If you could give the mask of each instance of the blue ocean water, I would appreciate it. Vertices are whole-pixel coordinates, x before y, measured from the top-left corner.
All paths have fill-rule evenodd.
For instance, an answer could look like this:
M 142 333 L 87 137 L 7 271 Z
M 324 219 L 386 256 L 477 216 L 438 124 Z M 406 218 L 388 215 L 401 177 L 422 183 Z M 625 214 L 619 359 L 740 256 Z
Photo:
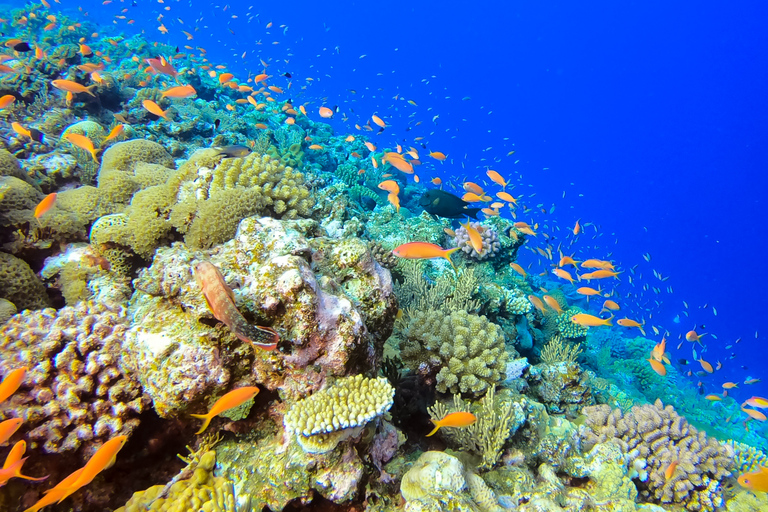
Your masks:
M 446 153 L 449 159 L 441 163 L 425 157 L 417 172 L 423 184 L 439 176 L 449 191 L 466 181 L 488 182 L 485 171 L 493 168 L 515 185 L 509 191 L 531 210 L 517 218 L 539 226 L 554 239 L 536 238 L 531 247 L 562 249 L 566 255 L 614 260 L 623 272 L 614 297 L 622 306 L 621 314 L 646 323 L 648 336 L 658 341 L 666 330 L 672 359 L 693 359 L 690 342 L 677 349 L 678 339 L 690 330 L 709 333 L 695 351 L 711 363 L 722 362 L 722 370 L 701 379 L 706 392 L 720 392 L 722 382 L 759 378 L 765 373 L 763 341 L 768 335 L 767 305 L 762 282 L 767 233 L 768 101 L 768 42 L 764 34 L 768 13 L 765 2 L 742 2 L 734 6 L 716 2 L 593 2 L 586 4 L 558 2 L 317 2 L 263 3 L 135 2 L 82 3 L 90 18 L 129 33 L 143 30 L 149 38 L 183 48 L 185 44 L 206 48 L 208 59 L 239 75 L 266 72 L 290 77 L 270 82 L 285 87 L 296 104 L 339 106 L 339 112 L 330 122 L 339 133 L 354 133 L 376 113 L 389 124 L 382 133 L 366 132 L 381 147 L 399 144 Z M 550 272 L 554 263 L 526 250 L 519 261 L 534 272 Z M 760 383 L 731 392 L 740 398 L 768 394 L 768 387 Z M 577 219 L 584 229 L 577 238 L 571 231 Z M 161 22 L 169 33 L 157 31 Z

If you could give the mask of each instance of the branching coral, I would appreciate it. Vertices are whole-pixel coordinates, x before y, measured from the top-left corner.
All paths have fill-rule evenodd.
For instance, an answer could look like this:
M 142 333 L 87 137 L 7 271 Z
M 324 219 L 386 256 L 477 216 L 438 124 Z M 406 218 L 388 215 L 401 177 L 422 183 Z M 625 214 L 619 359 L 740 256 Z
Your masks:
M 705 511 L 714 510 L 723 505 L 723 481 L 732 473 L 734 452 L 733 447 L 719 442 L 694 428 L 670 406 L 665 407 L 658 399 L 655 404 L 635 406 L 625 415 L 621 410 L 602 405 L 584 408 L 587 428 L 582 431 L 584 446 L 588 449 L 599 443 L 610 442 L 618 443 L 625 453 L 634 453 L 636 458 L 645 460 L 646 481 L 636 481 L 642 498 L 647 502 L 682 505 L 688 511 Z M 665 475 L 666 471 L 672 463 L 678 464 L 668 479 Z
M 408 326 L 403 335 L 406 341 L 401 356 L 405 362 L 415 368 L 426 361 L 431 365 L 440 369 L 437 375 L 437 390 L 441 392 L 468 393 L 478 396 L 484 394 L 490 385 L 500 382 L 504 377 L 508 355 L 505 349 L 503 332 L 499 326 L 488 321 L 486 317 L 473 315 L 463 311 L 455 311 L 449 314 L 439 311 L 413 311 Z
M 130 376 L 123 373 L 119 366 L 120 351 L 128 322 L 126 312 L 122 307 L 84 301 L 73 307 L 66 307 L 58 311 L 48 309 L 16 315 L 0 328 L 0 373 L 7 374 L 13 367 L 26 366 L 30 369 L 20 391 L 0 406 L 0 415 L 24 418 L 23 432 L 31 449 L 40 448 L 47 453 L 77 452 L 86 459 L 106 440 L 118 435 L 130 435 L 139 424 L 138 416 L 148 405 L 137 382 Z
M 502 449 L 506 441 L 525 421 L 525 414 L 521 406 L 508 398 L 504 399 L 496 398 L 495 393 L 495 385 L 493 385 L 477 405 L 464 401 L 457 393 L 453 397 L 453 406 L 447 406 L 439 401 L 427 409 L 434 421 L 441 419 L 447 414 L 459 411 L 473 412 L 477 419 L 475 423 L 465 428 L 455 429 L 444 429 L 439 432 L 455 447 L 480 455 L 482 459 L 481 469 L 490 470 L 496 463 L 501 455 Z
M 582 350 L 579 344 L 565 342 L 561 335 L 556 335 L 553 339 L 549 340 L 542 349 L 540 355 L 541 360 L 546 363 L 551 364 L 559 362 L 567 362 L 572 363 L 576 361 Z
M 477 289 L 478 281 L 473 268 L 463 269 L 456 279 L 451 274 L 443 273 L 432 283 L 425 277 L 422 262 L 411 260 L 400 261 L 398 267 L 404 275 L 403 282 L 394 286 L 401 306 L 410 310 L 438 310 L 447 313 L 454 311 L 475 311 L 480 307 L 480 302 L 472 299 Z

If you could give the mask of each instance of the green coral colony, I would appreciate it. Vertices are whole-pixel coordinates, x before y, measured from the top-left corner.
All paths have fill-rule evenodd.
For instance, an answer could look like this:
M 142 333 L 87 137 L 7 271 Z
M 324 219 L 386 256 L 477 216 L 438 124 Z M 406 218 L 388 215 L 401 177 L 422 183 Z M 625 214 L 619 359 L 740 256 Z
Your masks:
M 0 510 L 25 509 L 117 435 L 129 438 L 114 464 L 54 510 L 185 511 L 304 510 L 439 511 L 768 511 L 765 493 L 742 490 L 735 478 L 768 463 L 759 434 L 713 421 L 705 402 L 671 364 L 664 379 L 645 362 L 655 343 L 644 337 L 627 338 L 607 327 L 587 327 L 571 320 L 586 310 L 586 302 L 573 294 L 574 287 L 517 271 L 510 265 L 533 234 L 529 226 L 495 216 L 462 227 L 422 211 L 417 202 L 424 189 L 383 163 L 403 158 L 358 138 L 335 135 L 328 125 L 281 99 L 278 91 L 225 79 L 190 56 L 177 56 L 178 82 L 193 84 L 198 98 L 169 93 L 168 46 L 151 47 L 140 37 L 91 39 L 89 56 L 77 45 L 95 29 L 43 7 L 33 12 L 12 11 L 5 26 L 22 34 L 47 58 L 37 59 L 6 44 L 0 87 L 4 140 L 0 155 L 0 377 L 24 366 L 28 370 L 18 389 L 0 404 L 0 422 L 20 417 L 22 425 L 0 448 L 2 458 L 16 442 L 25 441 L 24 475 L 51 475 L 45 483 L 11 479 L 0 490 Z M 276 330 L 280 339 L 278 350 L 263 351 L 238 338 L 213 314 L 191 269 L 206 260 L 220 270 L 235 306 L 248 322 Z M 200 415 L 230 390 L 258 385 L 261 394 L 215 417 L 205 435 L 194 436 Z M 393 248 L 416 241 L 461 248 L 452 258 L 456 272 L 444 261 L 395 258 Z M 437 436 L 426 438 L 434 422 L 456 412 L 475 415 L 471 426 L 441 428 Z M 401 187 L 397 206 L 378 186 L 391 170 Z M 528 298 L 547 288 L 546 307 L 536 307 Z M 41 214 L 38 205 L 53 192 L 55 205 Z M 215 147 L 242 144 L 235 157 Z M 59 92 L 49 86 L 54 78 L 68 81 Z M 136 72 L 136 63 L 147 61 L 154 70 Z M 82 145 L 84 137 L 96 146 L 99 157 Z M 113 64 L 100 66 L 108 50 Z M 178 459 L 186 443 L 191 454 Z

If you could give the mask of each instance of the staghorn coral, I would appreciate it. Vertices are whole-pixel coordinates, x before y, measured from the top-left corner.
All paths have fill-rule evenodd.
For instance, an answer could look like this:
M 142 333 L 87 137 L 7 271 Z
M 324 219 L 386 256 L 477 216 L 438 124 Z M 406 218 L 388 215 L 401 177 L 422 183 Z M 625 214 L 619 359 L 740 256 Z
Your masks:
M 561 362 L 575 363 L 582 350 L 579 344 L 565 342 L 562 336 L 557 335 L 547 342 L 542 349 L 540 355 L 541 361 L 548 364 L 553 364 Z
M 0 253 L 0 297 L 12 301 L 19 310 L 32 309 L 41 309 L 49 306 L 50 302 L 43 284 L 25 261 L 9 254 Z
M 39 449 L 46 453 L 76 452 L 85 460 L 105 441 L 117 435 L 130 435 L 140 423 L 138 417 L 147 404 L 136 381 L 119 368 L 121 346 L 128 323 L 126 312 L 122 307 L 87 301 L 57 311 L 50 309 L 16 315 L 0 328 L 0 373 L 6 374 L 13 368 L 27 366 L 29 371 L 20 391 L 0 406 L 0 415 L 24 418 L 24 427 L 21 431 L 31 450 Z
M 431 366 L 440 368 L 437 377 L 437 390 L 441 392 L 464 393 L 480 396 L 492 385 L 501 381 L 504 377 L 508 355 L 505 349 L 504 334 L 499 326 L 488 321 L 486 317 L 473 315 L 463 311 L 455 311 L 449 314 L 439 311 L 412 311 L 409 324 L 403 335 L 406 344 L 402 347 L 402 359 L 414 370 L 425 361 Z
M 723 505 L 723 481 L 732 473 L 734 452 L 733 447 L 721 443 L 694 428 L 670 406 L 665 406 L 658 399 L 655 404 L 635 406 L 625 415 L 621 410 L 602 405 L 583 408 L 583 412 L 586 416 L 586 426 L 581 432 L 585 449 L 607 442 L 617 443 L 625 453 L 633 453 L 635 458 L 644 460 L 648 480 L 643 480 L 641 474 L 636 482 L 642 500 L 647 502 L 680 505 L 690 511 L 711 511 Z M 670 478 L 666 478 L 664 473 L 670 464 L 675 461 L 679 463 Z
M 455 230 L 456 235 L 455 240 L 456 244 L 464 254 L 466 254 L 472 258 L 481 261 L 495 257 L 501 249 L 499 238 L 497 231 L 492 228 L 484 226 L 478 222 L 471 222 L 470 226 L 479 232 L 482 238 L 482 254 L 477 252 L 470 243 L 469 236 L 466 229 L 462 226 Z
M 358 435 L 368 422 L 388 411 L 393 403 L 394 389 L 386 378 L 368 379 L 359 374 L 354 376 L 341 378 L 331 385 L 293 404 L 284 417 L 284 424 L 287 432 L 294 435 L 300 446 L 309 453 L 324 453 L 333 449 L 343 440 Z

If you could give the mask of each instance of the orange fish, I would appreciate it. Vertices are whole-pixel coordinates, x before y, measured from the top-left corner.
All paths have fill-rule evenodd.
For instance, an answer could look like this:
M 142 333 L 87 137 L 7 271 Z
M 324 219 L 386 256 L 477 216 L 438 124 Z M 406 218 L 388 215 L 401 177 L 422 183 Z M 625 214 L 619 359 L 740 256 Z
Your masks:
M 118 124 L 112 129 L 104 140 L 103 142 L 106 142 L 117 137 L 124 132 L 124 125 L 122 124 Z
M 662 339 L 661 343 L 656 344 L 652 350 L 651 357 L 655 360 L 661 362 L 664 358 L 666 347 L 666 340 Z
M 89 138 L 83 135 L 79 134 L 72 133 L 68 133 L 63 137 L 68 141 L 78 147 L 89 152 L 94 160 L 98 165 L 99 161 L 96 155 L 97 150 L 94 148 L 93 143 Z
M 57 89 L 67 92 L 76 93 L 86 93 L 94 97 L 96 95 L 90 90 L 96 87 L 96 84 L 87 87 L 75 82 L 69 80 L 60 79 L 54 80 L 50 83 Z
M 79 475 L 68 487 L 60 489 L 64 494 L 59 501 L 60 502 L 68 496 L 87 485 L 101 472 L 110 467 L 114 464 L 117 454 L 122 448 L 127 440 L 127 436 L 121 435 L 111 439 L 103 444 L 91 457 L 82 469 Z
M 378 184 L 378 188 L 385 191 L 393 193 L 398 194 L 400 190 L 399 186 L 397 182 L 393 180 L 386 180 Z
M 319 108 L 319 113 L 320 117 L 325 118 L 332 118 L 335 112 L 331 109 L 323 106 Z
M 323 148 L 323 146 L 317 144 L 313 144 L 309 146 L 308 149 L 317 150 L 322 150 Z
M 386 124 L 383 120 L 376 115 L 372 115 L 372 119 L 375 124 L 382 128 L 386 128 L 387 125 Z
M 531 294 L 527 296 L 528 300 L 543 314 L 546 313 L 547 309 L 542 300 L 536 296 Z
M 428 434 L 425 436 L 429 437 L 435 434 L 441 427 L 468 427 L 476 422 L 476 417 L 473 413 L 459 411 L 447 414 L 442 419 L 438 420 L 431 419 L 435 426 L 435 428 Z
M 57 193 L 51 193 L 46 196 L 36 207 L 34 211 L 34 218 L 38 219 L 52 208 L 56 201 L 57 197 Z
M 392 204 L 398 213 L 400 208 L 400 203 L 398 195 L 395 193 L 390 192 L 387 196 L 387 200 Z
M 19 478 L 32 481 L 42 481 L 48 478 L 48 476 L 37 478 L 21 474 L 21 468 L 26 458 L 22 458 L 26 449 L 26 442 L 23 440 L 19 440 L 12 448 L 8 454 L 1 470 L 8 470 L 19 462 L 22 462 L 16 466 L 14 470 L 8 471 L 5 475 L 5 480 L 3 480 L 3 476 L 0 476 L 0 486 L 4 485 L 10 478 Z
M 620 309 L 620 307 L 615 301 L 609 300 L 605 300 L 601 312 L 610 310 L 612 311 L 616 311 Z
M 185 85 L 183 86 L 178 86 L 172 87 L 166 90 L 161 93 L 161 97 L 178 98 L 188 98 L 196 95 L 196 90 L 190 85 Z
M 16 476 L 16 473 L 20 472 L 22 466 L 27 459 L 27 457 L 25 457 L 10 464 L 6 467 L 0 468 L 0 487 L 4 486 L 7 481 Z
M 627 328 L 635 327 L 639 328 L 644 334 L 644 324 L 645 323 L 641 324 L 634 320 L 625 317 L 616 321 L 617 325 L 624 327 L 629 327 Z
M 0 422 L 0 445 L 4 444 L 20 427 L 23 422 L 22 418 L 13 418 L 2 422 Z
M 573 260 L 573 258 L 568 256 L 562 256 L 558 263 L 558 267 L 563 267 L 570 264 L 571 265 L 575 267 L 577 267 L 578 261 Z
M 731 382 L 726 382 L 722 384 L 722 387 L 725 389 L 729 389 L 738 388 L 738 384 Z
M 574 235 L 578 235 L 581 231 L 581 227 L 579 223 L 579 220 L 577 220 L 573 229 L 573 233 Z
M 753 409 L 749 409 L 742 407 L 741 410 L 753 419 L 762 422 L 766 421 L 767 418 L 766 415 L 759 411 Z
M 757 471 L 745 473 L 739 476 L 737 480 L 740 485 L 748 490 L 755 491 L 768 492 L 768 468 L 760 466 Z
M 28 367 L 20 367 L 8 373 L 0 384 L 0 404 L 2 403 L 15 393 L 23 381 L 28 370 Z
M 235 306 L 234 294 L 231 289 L 226 283 L 222 274 L 213 264 L 207 261 L 196 263 L 194 270 L 196 280 L 201 289 L 207 304 L 216 319 L 222 322 L 242 341 L 268 351 L 276 348 L 279 338 L 278 333 L 269 327 L 255 326 L 249 324 Z
M 378 148 L 370 142 L 369 141 L 365 141 L 364 144 L 366 146 L 368 150 L 372 152 L 376 150 Z
M 384 158 L 382 160 L 387 162 L 400 171 L 409 174 L 413 174 L 414 172 L 413 166 L 397 153 L 391 152 L 385 154 Z
M 218 78 L 220 84 L 224 84 L 224 83 L 228 82 L 234 78 L 234 75 L 231 73 L 222 73 Z
M 0 109 L 4 109 L 10 106 L 14 103 L 16 99 L 13 95 L 8 94 L 1 97 L 0 98 Z
M 59 501 L 65 494 L 65 489 L 71 485 L 80 475 L 84 468 L 82 468 L 70 474 L 55 486 L 47 491 L 44 497 L 42 498 L 31 507 L 25 510 L 24 512 L 37 512 L 43 508 Z
M 216 401 L 207 414 L 201 415 L 191 414 L 192 417 L 205 420 L 200 429 L 196 434 L 200 434 L 204 432 L 214 417 L 230 409 L 237 407 L 251 399 L 259 393 L 259 387 L 242 387 L 233 390 L 227 393 Z
M 443 161 L 447 158 L 445 154 L 441 152 L 431 152 L 430 151 L 429 156 L 439 161 Z
M 611 262 L 595 259 L 587 259 L 581 263 L 581 268 L 594 268 L 599 269 L 614 270 L 614 266 Z
M 431 181 L 434 185 L 439 186 L 442 184 L 442 180 L 438 177 L 434 178 Z
M 601 279 L 611 277 L 618 277 L 618 273 L 610 270 L 604 270 L 600 269 L 590 273 L 581 274 L 580 279 L 590 280 L 595 279 Z
M 518 264 L 514 262 L 512 262 L 511 264 L 510 262 L 510 267 L 516 272 L 525 278 L 527 275 L 524 269 Z
M 568 271 L 558 268 L 556 268 L 552 270 L 553 274 L 562 279 L 568 280 L 572 285 L 574 284 L 574 280 L 570 273 Z
M 743 407 L 744 404 L 749 405 L 753 407 L 760 408 L 768 408 L 768 399 L 761 397 L 757 396 L 753 396 L 744 402 Z
M 695 330 L 690 330 L 692 331 L 687 332 L 685 337 L 687 341 L 692 342 L 700 342 L 700 339 L 708 333 L 700 334 L 702 335 L 697 334 Z
M 589 297 L 590 296 L 599 295 L 602 293 L 599 291 L 589 287 L 580 287 L 576 289 L 576 292 L 582 295 Z
M 162 110 L 160 106 L 153 101 L 149 100 L 143 100 L 142 103 L 143 107 L 149 112 L 166 120 L 168 120 L 167 111 Z
M 603 319 L 589 314 L 583 313 L 578 313 L 571 317 L 571 321 L 576 324 L 585 327 L 607 326 L 611 326 L 611 320 L 613 319 L 613 315 L 607 319 Z
M 165 74 L 177 78 L 178 73 L 175 69 L 165 58 L 161 56 L 160 58 L 149 58 L 144 60 L 150 67 L 153 71 L 161 74 Z
M 466 192 L 470 192 L 480 197 L 485 195 L 484 189 L 475 183 L 471 182 L 464 182 L 463 187 Z
M 437 245 L 425 242 L 412 242 L 398 246 L 392 251 L 395 256 L 407 259 L 423 259 L 444 258 L 453 266 L 450 255 L 459 250 L 459 247 L 448 249 L 444 249 Z
M 705 399 L 711 401 L 722 401 L 722 397 L 719 396 L 714 394 L 710 394 L 705 396 Z
M 503 189 L 508 185 L 507 181 L 497 172 L 493 170 L 489 170 L 485 172 L 487 173 L 486 174 L 491 180 L 499 185 L 501 185 Z
M 664 474 L 665 476 L 665 480 L 668 480 L 673 476 L 676 469 L 678 465 L 678 460 L 674 460 L 669 464 L 665 470 Z
M 697 361 L 698 361 L 703 369 L 708 373 L 713 373 L 714 369 L 710 363 L 702 359 L 698 359 Z
M 647 359 L 647 360 L 650 364 L 652 369 L 659 375 L 662 376 L 666 376 L 667 372 L 665 366 L 660 362 L 653 359 Z
M 482 236 L 479 231 L 472 226 L 469 222 L 459 224 L 466 230 L 470 243 L 473 249 L 482 257 L 485 251 L 483 244 Z
M 543 298 L 544 302 L 551 308 L 556 311 L 559 315 L 563 312 L 562 308 L 559 304 L 554 298 L 549 295 L 544 295 Z

